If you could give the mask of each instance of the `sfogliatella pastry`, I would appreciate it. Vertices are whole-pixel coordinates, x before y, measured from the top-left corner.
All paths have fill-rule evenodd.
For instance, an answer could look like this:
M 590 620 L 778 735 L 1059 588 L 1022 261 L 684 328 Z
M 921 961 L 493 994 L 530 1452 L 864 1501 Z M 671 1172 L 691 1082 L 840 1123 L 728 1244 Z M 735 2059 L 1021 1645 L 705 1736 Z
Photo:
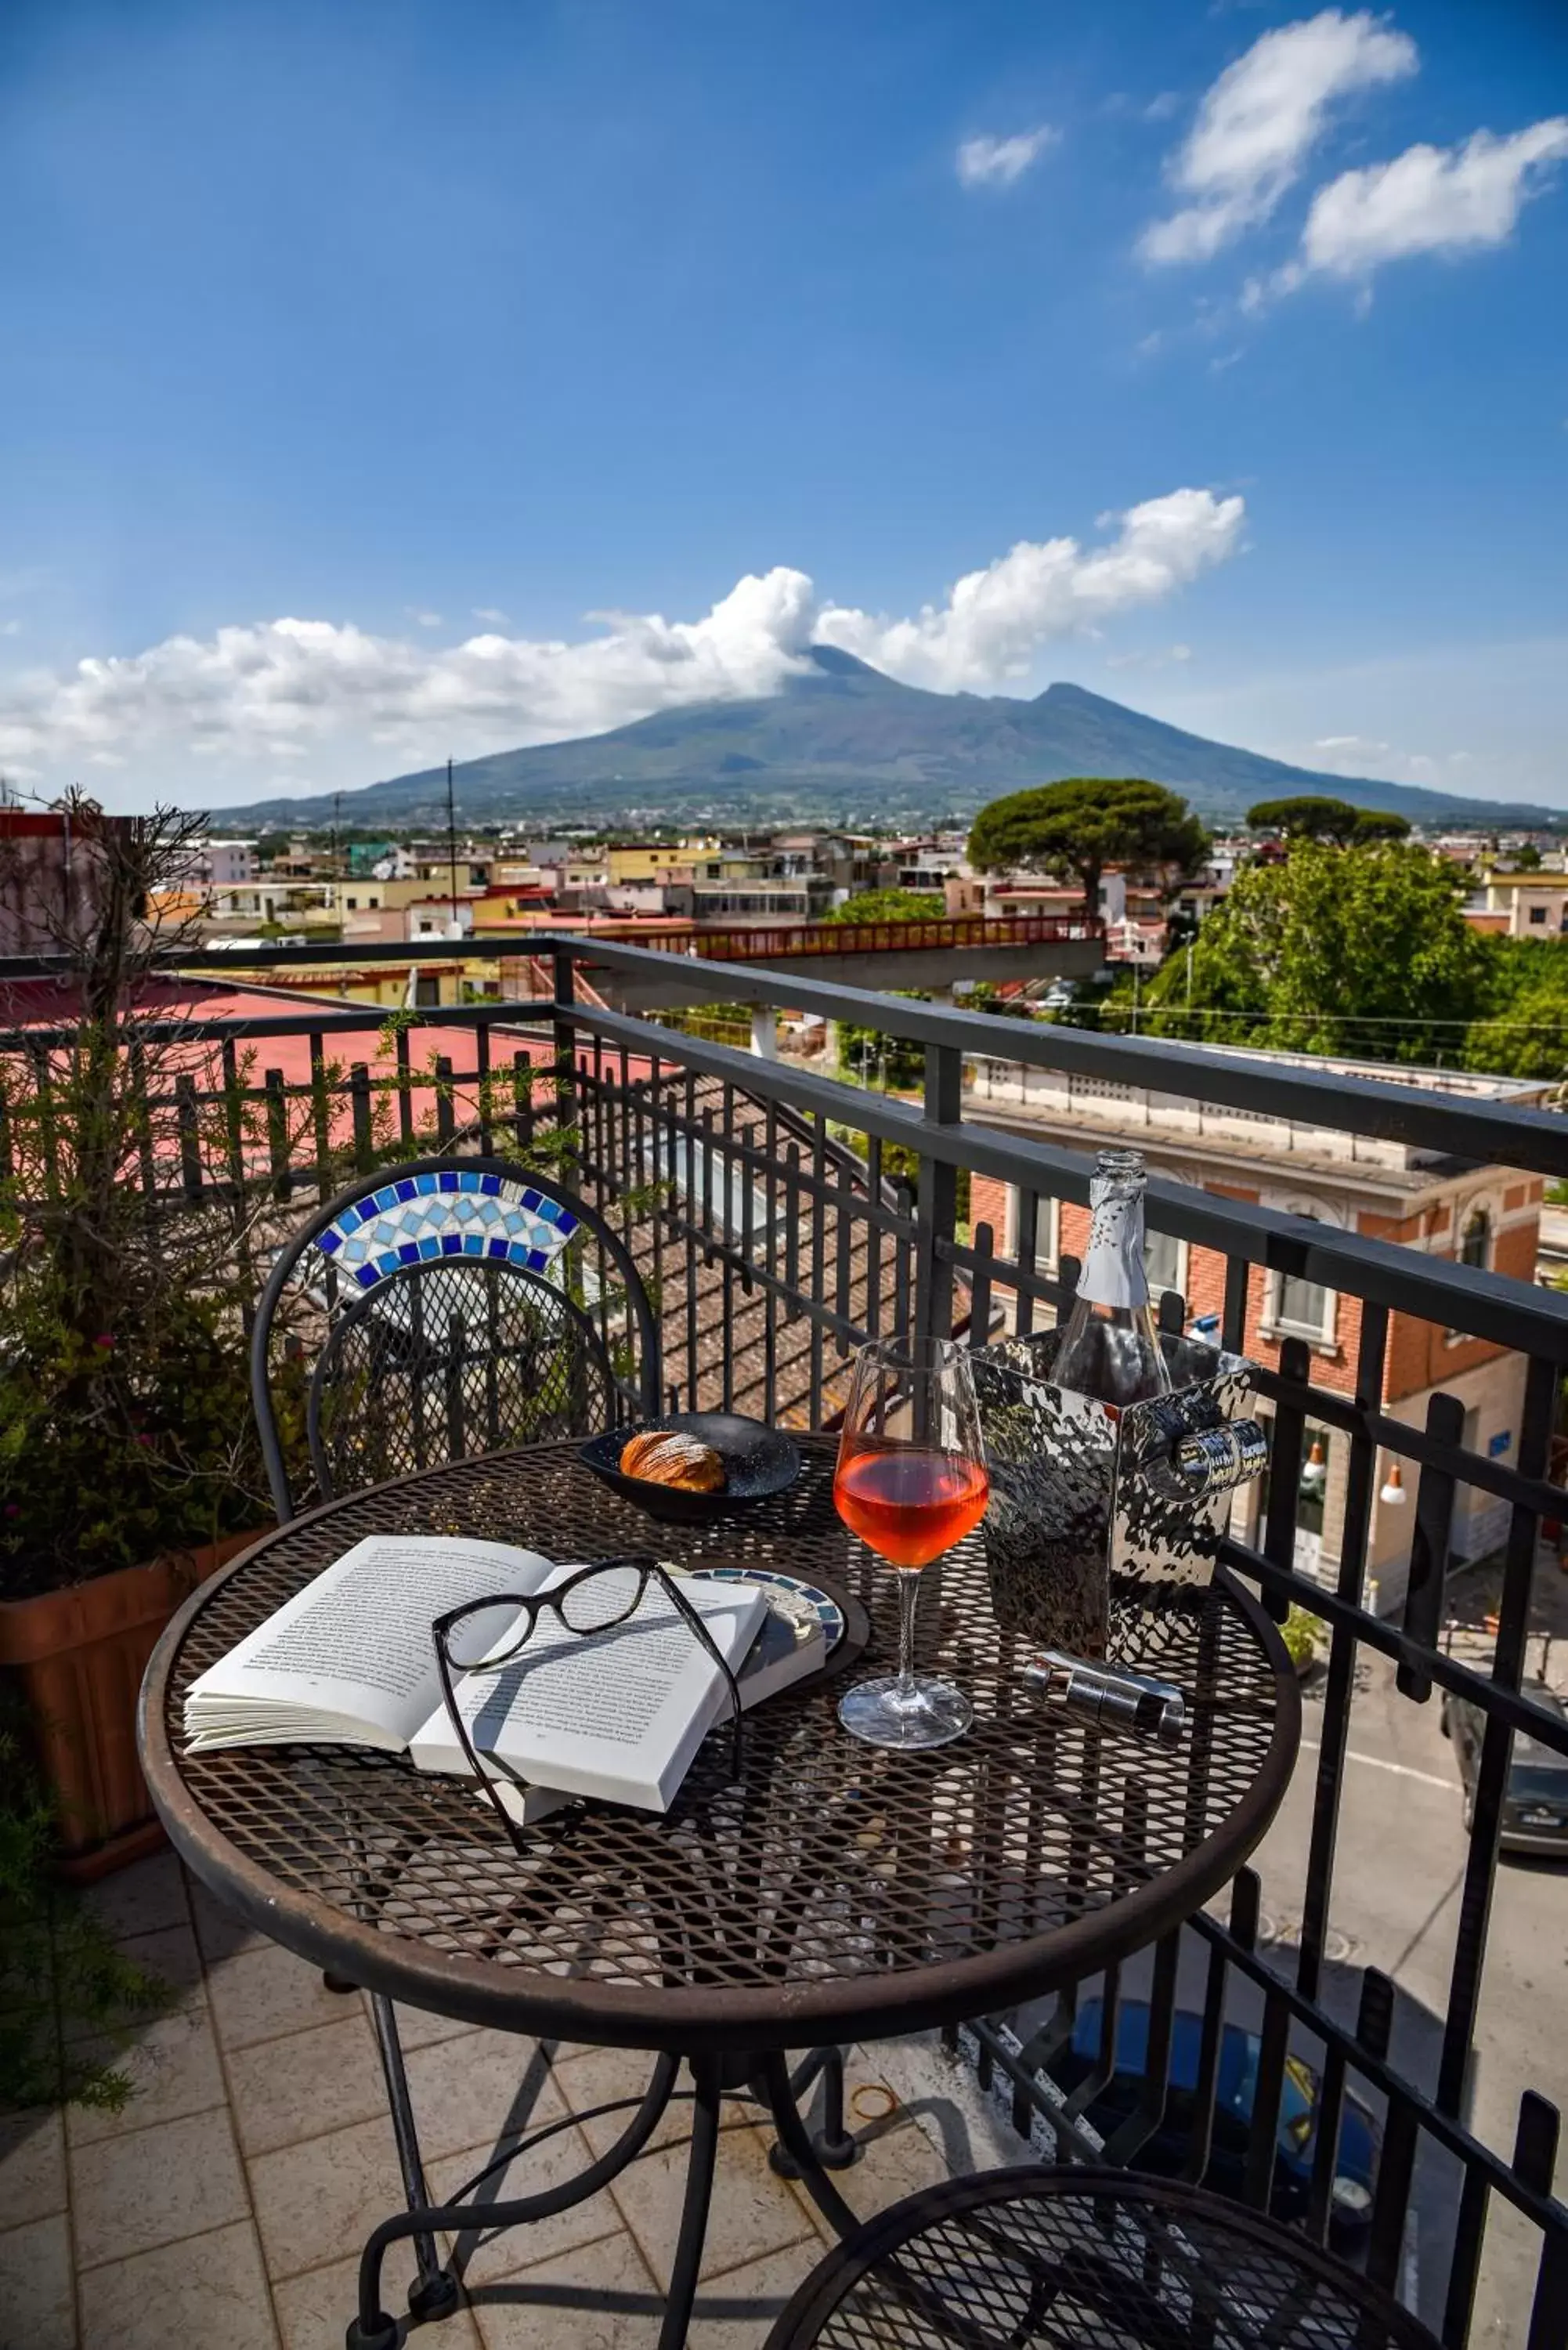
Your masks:
M 673 1430 L 650 1430 L 633 1436 L 622 1450 L 618 1465 L 623 1475 L 683 1491 L 715 1493 L 724 1489 L 728 1479 L 720 1455 L 691 1436 Z

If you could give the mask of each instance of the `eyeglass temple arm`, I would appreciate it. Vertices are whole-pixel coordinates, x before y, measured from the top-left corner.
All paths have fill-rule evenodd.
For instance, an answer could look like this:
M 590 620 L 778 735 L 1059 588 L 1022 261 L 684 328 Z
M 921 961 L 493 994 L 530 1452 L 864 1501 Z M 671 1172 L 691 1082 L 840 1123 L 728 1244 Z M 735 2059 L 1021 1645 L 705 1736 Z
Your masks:
M 668 1592 L 684 1618 L 720 1670 L 730 1696 L 732 1735 L 732 1769 L 737 1777 L 740 1772 L 742 1742 L 742 1709 L 738 1680 L 703 1621 L 701 1614 L 680 1592 L 675 1579 L 656 1564 L 652 1571 Z

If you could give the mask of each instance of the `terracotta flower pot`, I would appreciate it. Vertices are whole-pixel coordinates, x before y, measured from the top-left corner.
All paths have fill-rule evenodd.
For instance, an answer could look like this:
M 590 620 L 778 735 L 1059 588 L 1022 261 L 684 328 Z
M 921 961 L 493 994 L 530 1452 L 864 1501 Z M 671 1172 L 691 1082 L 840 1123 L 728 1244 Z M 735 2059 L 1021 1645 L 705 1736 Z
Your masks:
M 64 1872 L 80 1882 L 104 1876 L 157 1848 L 163 1842 L 138 1762 L 135 1732 L 136 1704 L 145 1668 L 162 1629 L 188 1593 L 259 1537 L 248 1532 L 33 1597 L 0 1603 L 0 1669 L 20 1690 L 31 1716 L 41 1764 L 59 1809 Z

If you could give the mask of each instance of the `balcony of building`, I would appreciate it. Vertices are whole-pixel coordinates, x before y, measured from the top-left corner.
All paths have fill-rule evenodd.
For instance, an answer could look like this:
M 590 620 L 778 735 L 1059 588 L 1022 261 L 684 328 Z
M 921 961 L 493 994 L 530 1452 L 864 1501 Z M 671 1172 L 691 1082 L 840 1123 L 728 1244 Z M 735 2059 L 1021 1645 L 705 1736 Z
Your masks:
M 789 1429 L 832 1429 L 854 1347 L 878 1332 L 950 1332 L 977 1345 L 1048 1324 L 1073 1296 L 1094 1149 L 1114 1138 L 1147 1151 L 1150 1269 L 1167 1327 L 1194 1327 L 1252 1358 L 1272 1451 L 1266 1485 L 1237 1503 L 1219 1546 L 1224 1570 L 1316 1644 L 1300 1764 L 1276 1823 L 1231 1889 L 1112 1977 L 948 2032 L 850 2052 L 851 2199 L 867 2211 L 940 2176 L 1028 2158 L 1095 2158 L 1094 2061 L 1130 2102 L 1117 2155 L 1203 2172 L 1262 2206 L 1277 2191 L 1269 2159 L 1226 2163 L 1221 2044 L 1251 2074 L 1241 2137 L 1272 2148 L 1303 2091 L 1316 2116 L 1364 2114 L 1378 2154 L 1353 2229 L 1321 2162 L 1294 2221 L 1402 2299 L 1444 2345 L 1559 2345 L 1568 2319 L 1568 2212 L 1560 2198 L 1557 2118 L 1568 2039 L 1560 1860 L 1511 1853 L 1511 1761 L 1568 1764 L 1562 1528 L 1568 1513 L 1558 1435 L 1568 1298 L 1534 1279 L 1542 1184 L 1568 1173 L 1568 1129 L 1538 1089 L 1088 1035 L 893 1000 L 793 970 L 706 966 L 707 991 L 768 1020 L 784 1010 L 880 1028 L 924 1068 L 918 1102 L 659 1027 L 610 1005 L 597 982 L 659 985 L 661 955 L 609 940 L 537 942 L 547 996 L 416 1007 L 385 1025 L 369 1004 L 286 996 L 196 968 L 142 1010 L 140 1043 L 170 1074 L 148 1116 L 177 1139 L 135 1170 L 152 1210 L 231 1220 L 261 1280 L 270 1250 L 349 1177 L 433 1147 L 569 1167 L 572 1185 L 628 1249 L 657 1302 L 665 1388 L 686 1407 L 740 1411 Z M 129 2049 L 134 2094 L 122 2113 L 26 2111 L 0 2121 L 0 2339 L 20 2350 L 226 2342 L 269 2350 L 341 2341 L 358 2242 L 400 2191 L 364 2002 L 220 1910 L 167 1853 L 108 1879 L 89 1897 L 117 1938 L 173 1983 L 174 2003 Z M 654 2341 L 679 2188 L 664 2146 L 612 2193 L 526 2235 L 462 2246 L 465 2302 L 431 2345 Z M 691 2341 L 756 2344 L 826 2240 L 751 2120 L 737 2113 Z M 407 2033 L 410 2080 L 438 2187 L 465 2176 L 527 2120 L 493 2033 L 421 2018 Z M 46 1087 L 75 1033 L 48 972 L 12 963 L 0 1046 L 15 1086 Z M 539 2073 L 528 2110 L 586 2107 L 623 2089 L 639 2060 L 573 2047 Z M 587 1254 L 589 1308 L 609 1314 L 614 1269 Z

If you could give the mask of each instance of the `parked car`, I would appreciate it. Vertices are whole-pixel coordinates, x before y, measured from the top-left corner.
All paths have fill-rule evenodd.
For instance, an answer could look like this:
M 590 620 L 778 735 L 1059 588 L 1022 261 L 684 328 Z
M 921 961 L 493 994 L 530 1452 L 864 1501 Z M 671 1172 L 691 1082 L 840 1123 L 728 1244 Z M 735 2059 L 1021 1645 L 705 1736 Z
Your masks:
M 1516 1734 L 1501 1807 L 1500 1842 L 1502 1851 L 1525 1855 L 1568 1856 L 1568 1756 L 1521 1734 Z M 1468 1830 L 1472 1824 L 1486 1716 L 1480 1706 L 1449 1693 L 1442 1701 L 1441 1728 L 1452 1742 L 1463 1788 L 1463 1820 Z M 1568 1726 L 1568 1711 L 1560 1696 L 1542 1681 L 1522 1683 L 1521 1693 Z
M 1233 2023 L 1222 2027 L 1207 2186 L 1240 2199 L 1243 2190 L 1261 2049 L 1259 2036 Z M 1287 2057 L 1281 2103 L 1270 2210 L 1283 2222 L 1306 2215 L 1315 2154 L 1321 2080 L 1314 2069 L 1293 2054 Z M 1341 2251 L 1355 2251 L 1370 2225 L 1381 2142 L 1381 2128 L 1370 2109 L 1347 2090 L 1343 2106 L 1330 2211 L 1330 2239 Z M 1132 2158 L 1137 2169 L 1178 2177 L 1185 2167 L 1194 2126 L 1202 2018 L 1180 2008 L 1174 2014 L 1166 2109 L 1158 2129 Z M 1147 2002 L 1123 2001 L 1117 2016 L 1114 2074 L 1085 2110 L 1084 2118 L 1105 2138 L 1134 2112 L 1144 2085 L 1151 2012 Z M 1087 2078 L 1098 2061 L 1104 2003 L 1096 1998 L 1084 2002 L 1076 2014 L 1072 2038 L 1046 2067 L 1056 2085 L 1069 2095 Z

